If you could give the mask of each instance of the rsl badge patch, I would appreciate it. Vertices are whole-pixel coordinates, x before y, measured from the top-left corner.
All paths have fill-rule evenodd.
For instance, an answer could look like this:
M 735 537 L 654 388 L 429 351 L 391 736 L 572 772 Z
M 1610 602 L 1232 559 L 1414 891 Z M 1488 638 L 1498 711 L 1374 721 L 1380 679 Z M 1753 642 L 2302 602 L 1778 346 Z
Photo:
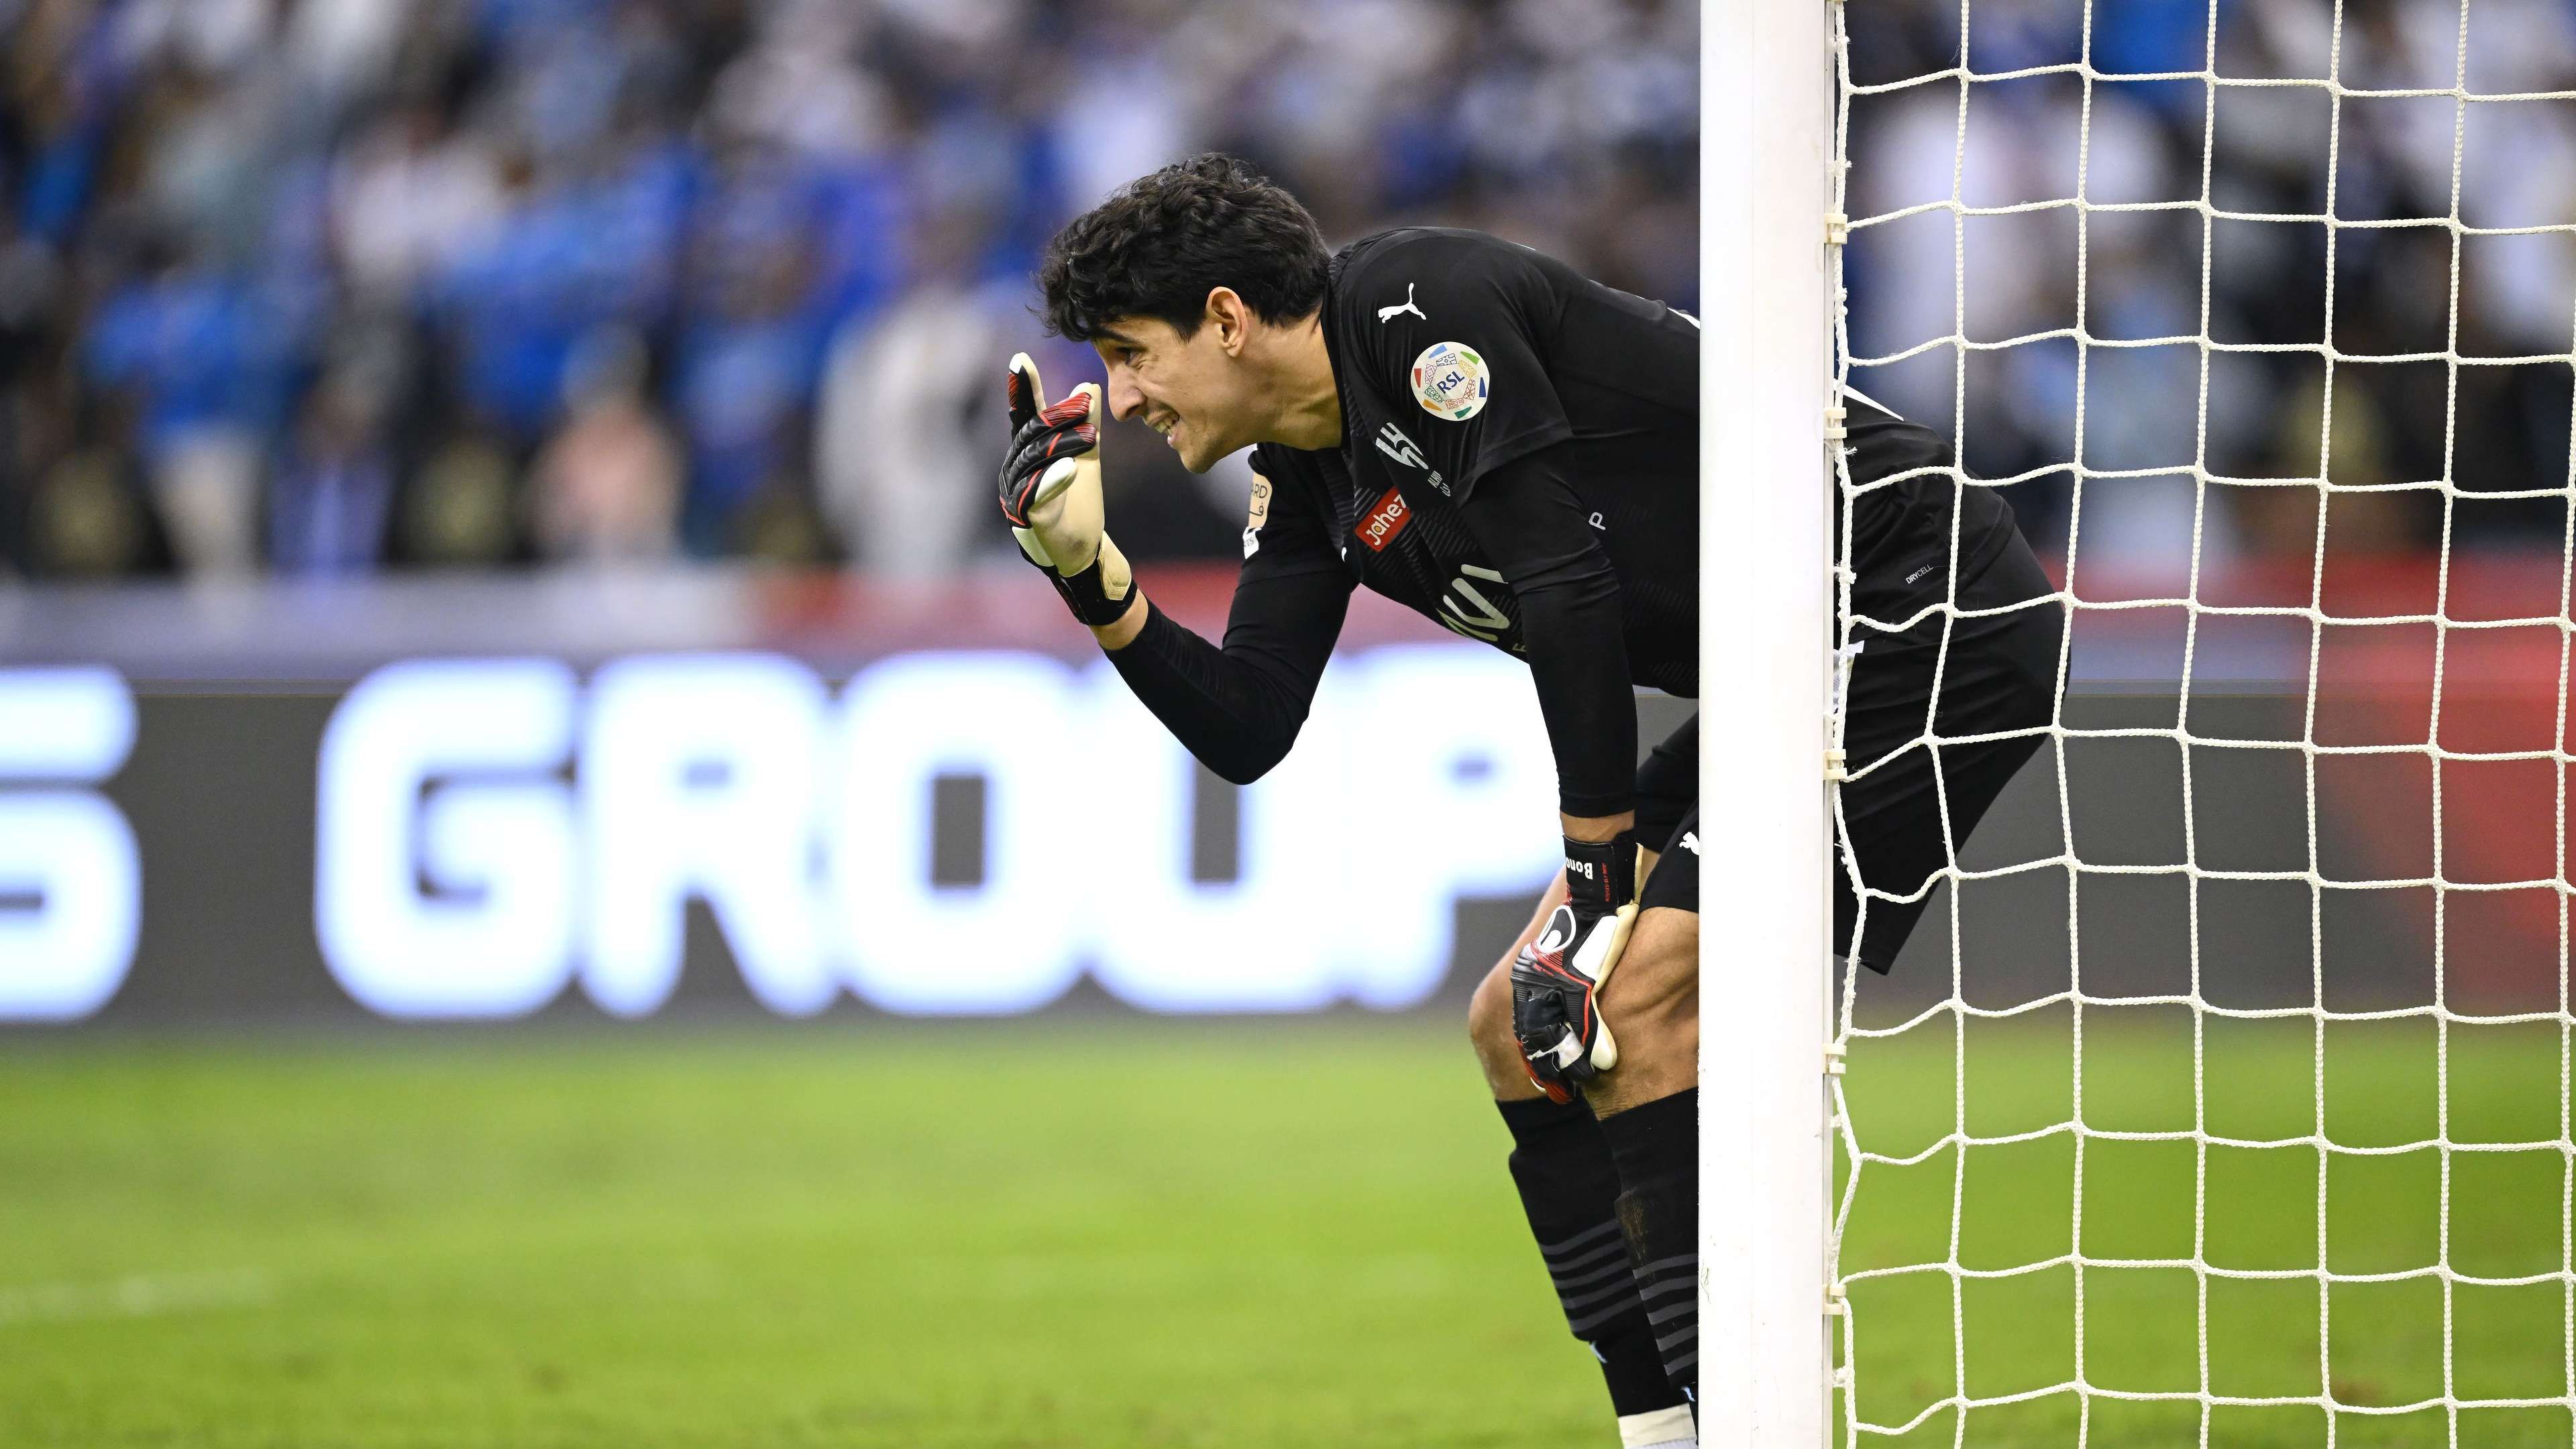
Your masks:
M 1481 411 L 1489 398 L 1489 368 L 1478 353 L 1460 343 L 1443 341 L 1424 349 L 1411 364 L 1411 383 L 1418 402 L 1428 412 L 1447 421 L 1466 421 Z

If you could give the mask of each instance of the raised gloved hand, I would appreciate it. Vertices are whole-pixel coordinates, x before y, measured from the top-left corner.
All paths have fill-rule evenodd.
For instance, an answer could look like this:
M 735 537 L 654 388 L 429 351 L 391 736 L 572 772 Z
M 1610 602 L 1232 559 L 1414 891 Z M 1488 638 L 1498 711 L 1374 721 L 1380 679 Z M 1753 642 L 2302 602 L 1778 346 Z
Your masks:
M 1024 352 L 1012 358 L 1008 382 L 1012 437 L 1000 475 L 1000 504 L 1023 553 L 1045 573 L 1078 619 L 1096 627 L 1116 622 L 1132 603 L 1133 578 L 1126 560 L 1103 530 L 1103 507 L 1099 453 L 1101 394 L 1097 384 L 1081 384 L 1053 405 L 1047 404 L 1036 364 Z
M 1565 841 L 1568 897 L 1516 958 L 1511 973 L 1514 1031 L 1533 1082 L 1553 1101 L 1569 1102 L 1584 1083 L 1618 1065 L 1618 1048 L 1597 1007 L 1597 996 L 1621 956 L 1637 915 L 1637 851 L 1633 835 L 1623 832 L 1610 842 Z

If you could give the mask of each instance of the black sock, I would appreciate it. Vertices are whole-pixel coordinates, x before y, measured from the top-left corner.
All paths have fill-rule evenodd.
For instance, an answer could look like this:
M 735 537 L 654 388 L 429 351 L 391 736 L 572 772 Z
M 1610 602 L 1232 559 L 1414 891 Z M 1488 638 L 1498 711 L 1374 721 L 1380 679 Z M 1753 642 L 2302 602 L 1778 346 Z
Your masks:
M 1632 1277 L 1617 1214 L 1619 1178 L 1601 1131 L 1584 1103 L 1557 1104 L 1541 1098 L 1496 1104 L 1516 1143 L 1508 1163 L 1574 1336 L 1592 1349 L 1600 1364 L 1615 1413 L 1621 1417 L 1670 1408 L 1682 1402 L 1664 1369 Z
M 1659 1357 L 1674 1389 L 1696 1406 L 1698 1249 L 1698 1134 L 1696 1087 L 1600 1119 L 1600 1129 L 1621 1180 L 1616 1210 L 1628 1244 L 1634 1276 Z

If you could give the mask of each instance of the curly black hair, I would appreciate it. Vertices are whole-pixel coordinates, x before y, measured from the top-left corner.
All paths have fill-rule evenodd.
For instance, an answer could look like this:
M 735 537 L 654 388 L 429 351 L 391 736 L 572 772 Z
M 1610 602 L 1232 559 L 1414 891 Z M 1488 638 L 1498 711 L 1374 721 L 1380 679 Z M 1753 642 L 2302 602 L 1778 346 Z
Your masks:
M 1291 321 L 1316 313 L 1324 298 L 1331 259 L 1314 219 L 1294 197 L 1239 157 L 1206 152 L 1132 181 L 1057 232 L 1043 253 L 1037 275 L 1049 332 L 1085 342 L 1118 317 L 1140 315 L 1167 321 L 1184 339 L 1198 330 L 1211 289 L 1230 287 L 1265 321 Z

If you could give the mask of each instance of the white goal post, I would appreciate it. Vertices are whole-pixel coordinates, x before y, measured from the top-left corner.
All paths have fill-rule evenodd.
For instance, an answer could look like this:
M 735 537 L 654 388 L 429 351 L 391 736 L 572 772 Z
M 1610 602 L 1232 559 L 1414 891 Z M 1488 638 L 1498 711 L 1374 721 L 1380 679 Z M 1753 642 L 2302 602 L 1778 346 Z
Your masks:
M 1826 751 L 1830 523 L 1825 419 L 1831 390 L 1827 240 L 1832 117 L 1826 0 L 1714 0 L 1702 10 L 1701 237 L 1702 318 L 1701 619 L 1755 621 L 1752 625 L 1701 629 L 1703 854 L 1700 1411 L 1702 1444 L 1817 1447 L 1829 1434 L 1826 1230 L 1831 1169 L 1825 1072 L 1829 1027 Z
M 2553 0 L 2203 0 L 2120 11 L 2094 0 L 1712 0 L 1701 7 L 1701 1434 L 1703 1444 L 2314 1442 L 2567 1443 L 2576 1432 L 2576 1039 L 2569 824 L 2576 774 L 2576 98 L 2576 26 Z M 2017 845 L 1952 835 L 1918 957 L 1948 938 L 1949 976 L 1859 976 L 1837 1001 L 1831 960 L 1836 660 L 1856 626 L 1833 517 L 1841 381 L 1854 374 L 1952 439 L 1957 486 L 2006 488 L 2057 580 L 2031 604 L 2067 611 L 2054 692 Z M 1939 1099 L 1890 1111 L 1885 1063 L 1936 1063 Z M 1940 1230 L 1860 1232 L 1874 1199 Z M 1970 1110 L 1972 1039 L 1983 1101 L 2020 1100 L 2021 1119 Z M 2009 1056 L 2064 1021 L 2065 1051 Z M 1969 745 L 1927 714 L 1921 746 Z

